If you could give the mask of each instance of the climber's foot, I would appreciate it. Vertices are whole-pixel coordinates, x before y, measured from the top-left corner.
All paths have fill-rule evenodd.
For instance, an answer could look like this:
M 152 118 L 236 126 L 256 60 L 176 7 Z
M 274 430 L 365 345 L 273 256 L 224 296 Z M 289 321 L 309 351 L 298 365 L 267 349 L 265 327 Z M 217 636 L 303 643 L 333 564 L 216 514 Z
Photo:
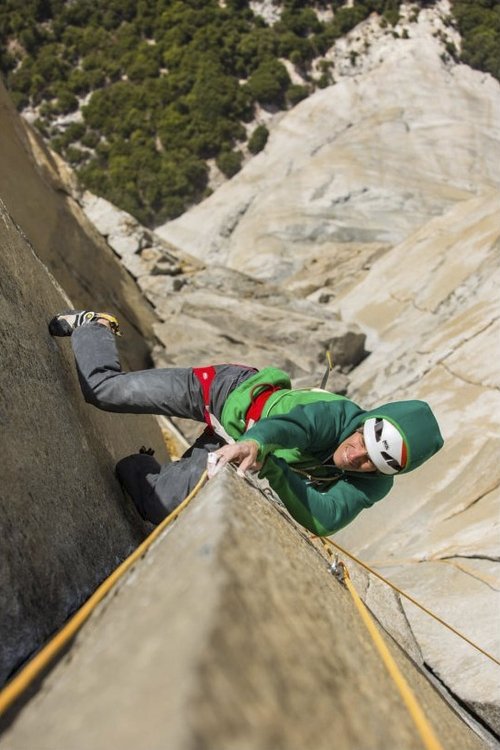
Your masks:
M 116 335 L 121 335 L 118 320 L 113 316 L 107 313 L 96 312 L 85 310 L 68 310 L 53 317 L 49 324 L 49 331 L 52 336 L 70 336 L 77 327 L 91 323 L 99 323 L 109 328 Z

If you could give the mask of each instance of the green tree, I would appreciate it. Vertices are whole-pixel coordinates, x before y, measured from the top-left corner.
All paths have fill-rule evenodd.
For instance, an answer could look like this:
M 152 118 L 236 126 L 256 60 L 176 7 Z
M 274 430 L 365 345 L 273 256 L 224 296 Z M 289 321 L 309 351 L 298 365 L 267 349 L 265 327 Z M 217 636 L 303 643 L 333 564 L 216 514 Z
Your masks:
M 455 0 L 453 7 L 453 13 L 457 21 L 458 28 L 462 38 L 462 47 L 461 60 L 475 68 L 487 72 L 500 79 L 500 4 L 495 0 L 480 0 L 476 3 L 469 0 Z
M 60 91 L 58 95 L 57 100 L 54 106 L 54 110 L 62 114 L 68 114 L 77 110 L 79 102 L 76 96 L 68 90 L 63 88 Z
M 294 106 L 298 103 L 309 96 L 310 90 L 308 86 L 298 85 L 294 84 L 289 87 L 287 91 L 287 98 L 291 105 Z
M 320 78 L 312 77 L 310 61 L 325 54 L 335 41 L 374 11 L 391 23 L 397 22 L 401 0 L 355 0 L 350 6 L 343 0 L 282 0 L 282 17 L 273 27 L 251 12 L 248 0 L 108 0 L 102 4 L 92 0 L 2 0 L 0 7 L 0 69 L 17 107 L 39 106 L 38 126 L 54 147 L 71 158 L 85 184 L 150 224 L 172 218 L 208 193 L 206 158 L 216 158 L 229 176 L 241 165 L 240 145 L 247 140 L 245 124 L 253 119 L 255 102 L 265 106 L 293 106 L 315 88 L 333 84 L 330 68 L 320 68 Z M 496 0 L 454 0 L 452 8 L 462 39 L 461 60 L 500 78 L 500 3 Z M 81 108 L 84 121 L 80 128 L 71 126 L 62 132 L 56 118 L 79 105 L 77 100 L 90 93 L 87 105 Z M 264 127 L 255 130 L 247 141 L 250 154 L 263 149 L 268 133 Z M 303 87 L 292 84 L 282 60 L 289 60 L 309 83 Z M 318 21 L 317 8 L 333 8 L 333 20 Z M 418 7 L 433 4 L 434 0 L 418 0 Z
M 100 141 L 100 137 L 98 133 L 93 130 L 86 130 L 80 138 L 82 145 L 90 149 L 95 149 Z
M 216 160 L 216 164 L 226 177 L 230 178 L 236 174 L 241 169 L 242 153 L 238 151 L 222 151 L 218 156 Z
M 67 160 L 73 165 L 77 165 L 85 161 L 87 157 L 87 153 L 73 146 L 70 146 L 64 150 L 64 155 Z
M 260 125 L 256 127 L 248 141 L 248 149 L 252 154 L 256 154 L 263 150 L 267 142 L 269 135 L 269 131 L 265 125 Z
M 468 35 L 463 45 L 461 59 L 467 64 L 477 69 L 490 73 L 495 77 L 500 80 L 500 33 L 492 28 L 481 27 Z
M 148 78 L 153 78 L 159 75 L 160 66 L 159 53 L 155 46 L 142 43 L 135 51 L 126 69 L 126 74 L 131 81 L 140 82 Z
M 288 9 L 284 10 L 279 21 L 276 25 L 278 33 L 282 30 L 287 31 L 291 31 L 295 35 L 304 37 L 321 31 L 323 27 L 316 14 L 312 8 L 301 8 L 296 10 Z
M 340 35 L 344 35 L 351 31 L 355 26 L 366 18 L 367 14 L 367 9 L 357 4 L 351 7 L 341 7 L 335 15 L 334 24 L 337 28 Z
M 287 71 L 284 65 L 276 59 L 268 59 L 261 63 L 248 81 L 247 85 L 247 89 L 251 97 L 262 104 L 266 105 L 275 104 L 279 106 L 283 105 L 285 92 L 291 82 Z

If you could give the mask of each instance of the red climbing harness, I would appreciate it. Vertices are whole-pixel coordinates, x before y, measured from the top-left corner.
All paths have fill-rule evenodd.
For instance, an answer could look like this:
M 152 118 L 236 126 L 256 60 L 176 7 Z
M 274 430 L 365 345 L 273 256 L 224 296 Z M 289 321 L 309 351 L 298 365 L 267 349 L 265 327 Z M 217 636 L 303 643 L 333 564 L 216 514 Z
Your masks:
M 199 381 L 202 390 L 204 406 L 204 418 L 209 427 L 213 428 L 210 411 L 210 398 L 211 386 L 216 374 L 215 366 L 207 366 L 205 367 L 199 367 L 193 368 L 193 372 Z
M 216 370 L 214 366 L 207 366 L 193 368 L 193 372 L 200 384 L 202 392 L 204 405 L 204 419 L 208 426 L 218 432 L 219 423 L 211 413 L 211 390 L 212 384 L 216 375 Z M 251 402 L 245 415 L 245 424 L 247 430 L 260 419 L 265 405 L 270 396 L 275 392 L 283 387 L 267 383 L 262 383 L 255 386 L 251 392 Z M 260 391 L 255 397 L 254 394 L 256 390 Z
M 275 392 L 282 389 L 283 387 L 265 383 L 256 386 L 251 392 L 251 403 L 245 415 L 245 421 L 246 429 L 248 429 L 256 422 L 260 419 L 265 405 L 270 396 Z M 252 395 L 257 388 L 264 388 L 257 396 Z

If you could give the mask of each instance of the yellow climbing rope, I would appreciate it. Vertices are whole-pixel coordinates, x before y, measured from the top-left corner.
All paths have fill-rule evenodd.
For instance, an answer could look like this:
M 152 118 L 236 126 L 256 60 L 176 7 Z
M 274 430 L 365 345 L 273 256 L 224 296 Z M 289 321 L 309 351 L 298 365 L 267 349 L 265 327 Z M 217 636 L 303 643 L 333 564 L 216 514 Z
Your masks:
M 68 642 L 73 638 L 101 601 L 132 566 L 136 562 L 142 557 L 169 524 L 176 519 L 182 511 L 197 494 L 205 482 L 207 475 L 206 470 L 191 492 L 178 507 L 157 526 L 151 533 L 111 574 L 62 628 L 27 664 L 0 692 L 0 716 L 9 708 L 52 661 Z
M 330 546 L 334 548 L 351 559 L 357 564 L 364 568 L 368 572 L 376 577 L 406 599 L 419 608 L 428 615 L 452 632 L 490 660 L 500 666 L 500 660 L 488 652 L 484 649 L 419 602 L 410 595 L 390 581 L 354 555 L 333 541 L 325 537 L 314 537 L 320 540 L 324 547 Z
M 154 529 L 148 537 L 113 572 L 97 589 L 94 593 L 42 650 L 31 659 L 28 663 L 0 692 L 0 716 L 7 711 L 22 694 L 53 660 L 76 634 L 98 605 L 129 569 L 142 557 L 170 523 L 173 522 L 200 490 L 207 478 L 206 470 L 192 491 L 178 507 Z M 369 613 L 352 584 L 346 566 L 342 563 L 345 575 L 344 580 L 356 606 L 404 700 L 421 735 L 427 750 L 443 750 L 433 732 L 374 624 Z M 500 662 L 407 594 L 339 545 L 326 538 L 318 538 L 325 547 L 330 546 L 335 548 L 352 559 L 358 564 L 377 577 L 489 658 L 499 664 Z
M 384 664 L 395 684 L 416 726 L 426 750 L 444 750 L 435 734 L 414 694 L 399 669 L 394 659 L 376 626 L 368 610 L 360 598 L 350 579 L 349 573 L 344 563 L 340 562 L 336 564 L 341 567 L 343 572 L 342 581 L 346 586 Z

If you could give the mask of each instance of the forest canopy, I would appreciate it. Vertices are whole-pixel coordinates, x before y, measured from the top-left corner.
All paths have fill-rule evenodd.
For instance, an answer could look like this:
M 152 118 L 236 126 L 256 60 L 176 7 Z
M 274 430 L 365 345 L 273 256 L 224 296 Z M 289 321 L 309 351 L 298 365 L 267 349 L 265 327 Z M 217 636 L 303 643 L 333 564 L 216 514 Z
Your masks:
M 3 0 L 0 6 L 0 69 L 18 109 L 37 108 L 37 126 L 53 147 L 74 166 L 83 185 L 136 216 L 142 223 L 153 226 L 175 217 L 208 194 L 208 159 L 212 159 L 228 178 L 240 170 L 244 147 L 253 155 L 265 147 L 268 135 L 266 127 L 251 128 L 257 106 L 274 110 L 292 107 L 318 87 L 332 84 L 331 70 L 326 65 L 318 75 L 311 65 L 339 39 L 372 12 L 380 13 L 389 25 L 398 22 L 400 0 L 357 0 L 348 8 L 343 0 L 283 0 L 280 19 L 272 27 L 251 11 L 248 0 L 107 0 L 97 3 L 92 0 Z M 459 29 L 464 38 L 463 61 L 499 76 L 500 3 L 489 0 L 455 0 L 454 7 Z M 288 65 L 299 72 L 304 85 L 292 82 Z
M 489 73 L 500 81 L 500 0 L 453 0 L 453 15 L 462 38 L 461 60 L 472 67 Z

